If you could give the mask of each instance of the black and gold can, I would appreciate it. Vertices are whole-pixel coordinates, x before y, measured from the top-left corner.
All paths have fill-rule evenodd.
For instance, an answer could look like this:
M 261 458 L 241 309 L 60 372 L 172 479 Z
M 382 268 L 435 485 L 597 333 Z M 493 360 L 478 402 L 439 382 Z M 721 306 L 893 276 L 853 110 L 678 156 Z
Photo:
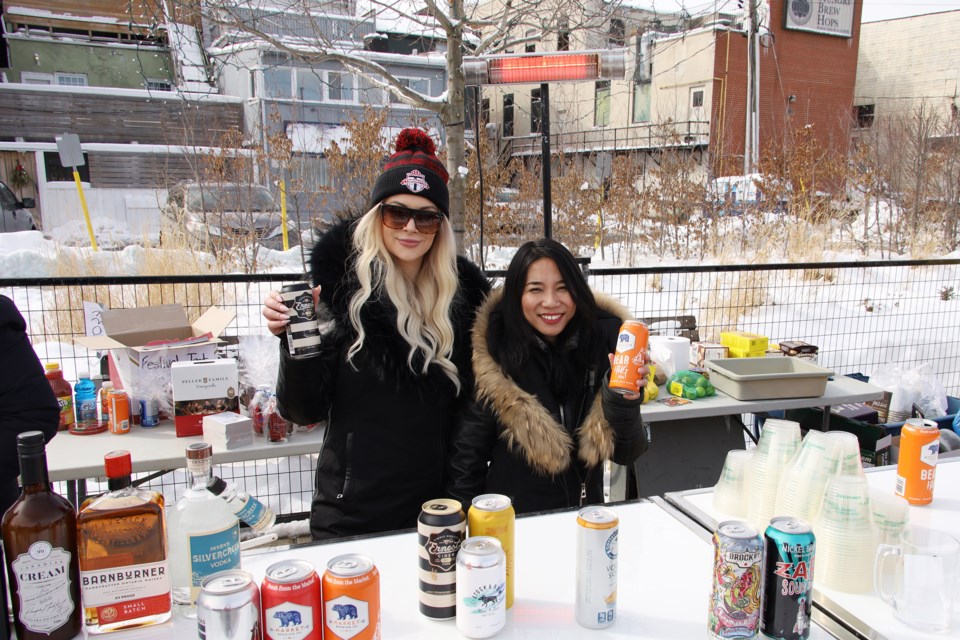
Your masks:
M 459 502 L 451 499 L 435 499 L 424 503 L 418 521 L 419 557 L 419 608 L 421 613 L 432 619 L 453 619 L 456 615 L 456 562 L 459 549 L 466 536 L 466 517 Z

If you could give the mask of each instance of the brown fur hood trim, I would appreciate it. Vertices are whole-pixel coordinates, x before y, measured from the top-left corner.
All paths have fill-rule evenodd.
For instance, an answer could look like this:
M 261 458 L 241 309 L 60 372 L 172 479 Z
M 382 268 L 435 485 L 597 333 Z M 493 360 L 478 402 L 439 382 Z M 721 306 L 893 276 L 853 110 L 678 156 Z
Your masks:
M 479 311 L 472 333 L 474 370 L 476 377 L 476 397 L 492 409 L 504 429 L 501 435 L 507 442 L 509 447 L 518 449 L 522 457 L 534 470 L 545 475 L 554 475 L 564 471 L 570 466 L 573 441 L 569 434 L 543 406 L 535 396 L 522 389 L 512 380 L 505 375 L 490 353 L 486 339 L 490 315 L 502 298 L 502 289 L 493 290 Z M 601 395 L 598 391 L 584 421 L 576 430 L 579 458 L 588 466 L 597 466 L 613 454 L 613 430 L 602 414 Z M 625 320 L 633 316 L 613 297 L 594 292 L 598 308 Z

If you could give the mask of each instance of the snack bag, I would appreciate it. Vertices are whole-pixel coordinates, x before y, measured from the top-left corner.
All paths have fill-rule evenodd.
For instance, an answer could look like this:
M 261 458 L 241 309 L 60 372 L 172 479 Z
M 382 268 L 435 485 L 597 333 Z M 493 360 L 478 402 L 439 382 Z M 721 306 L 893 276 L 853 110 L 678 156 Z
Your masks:
M 694 400 L 705 397 L 715 395 L 716 391 L 708 379 L 702 375 L 688 370 L 682 370 L 673 374 L 668 380 L 666 384 L 666 388 L 671 395 L 684 398 L 690 400 Z

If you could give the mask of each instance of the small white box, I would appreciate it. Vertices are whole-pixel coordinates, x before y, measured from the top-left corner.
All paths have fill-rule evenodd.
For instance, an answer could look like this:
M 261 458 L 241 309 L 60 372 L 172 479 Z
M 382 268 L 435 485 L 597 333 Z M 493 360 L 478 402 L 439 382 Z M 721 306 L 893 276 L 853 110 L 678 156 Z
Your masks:
M 234 412 L 225 412 L 204 416 L 202 425 L 204 441 L 216 447 L 228 450 L 250 445 L 253 441 L 253 435 L 252 420 L 248 417 L 240 415 Z
M 238 368 L 235 358 L 223 358 L 214 360 L 179 362 L 175 362 L 171 364 L 172 394 L 174 403 L 176 435 L 180 437 L 202 435 L 202 420 L 204 416 L 230 411 L 239 412 L 238 383 Z

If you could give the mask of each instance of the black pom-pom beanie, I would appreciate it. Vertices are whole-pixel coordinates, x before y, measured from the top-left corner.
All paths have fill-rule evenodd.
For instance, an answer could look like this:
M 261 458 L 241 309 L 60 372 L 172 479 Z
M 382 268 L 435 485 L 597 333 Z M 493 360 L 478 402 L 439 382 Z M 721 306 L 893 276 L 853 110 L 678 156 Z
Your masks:
M 436 156 L 434 142 L 425 131 L 415 128 L 406 128 L 399 133 L 395 145 L 395 151 L 385 163 L 381 175 L 377 178 L 370 197 L 370 208 L 379 203 L 389 196 L 401 193 L 409 193 L 426 198 L 435 204 L 443 215 L 449 216 L 449 194 L 447 186 L 449 175 L 443 164 Z

